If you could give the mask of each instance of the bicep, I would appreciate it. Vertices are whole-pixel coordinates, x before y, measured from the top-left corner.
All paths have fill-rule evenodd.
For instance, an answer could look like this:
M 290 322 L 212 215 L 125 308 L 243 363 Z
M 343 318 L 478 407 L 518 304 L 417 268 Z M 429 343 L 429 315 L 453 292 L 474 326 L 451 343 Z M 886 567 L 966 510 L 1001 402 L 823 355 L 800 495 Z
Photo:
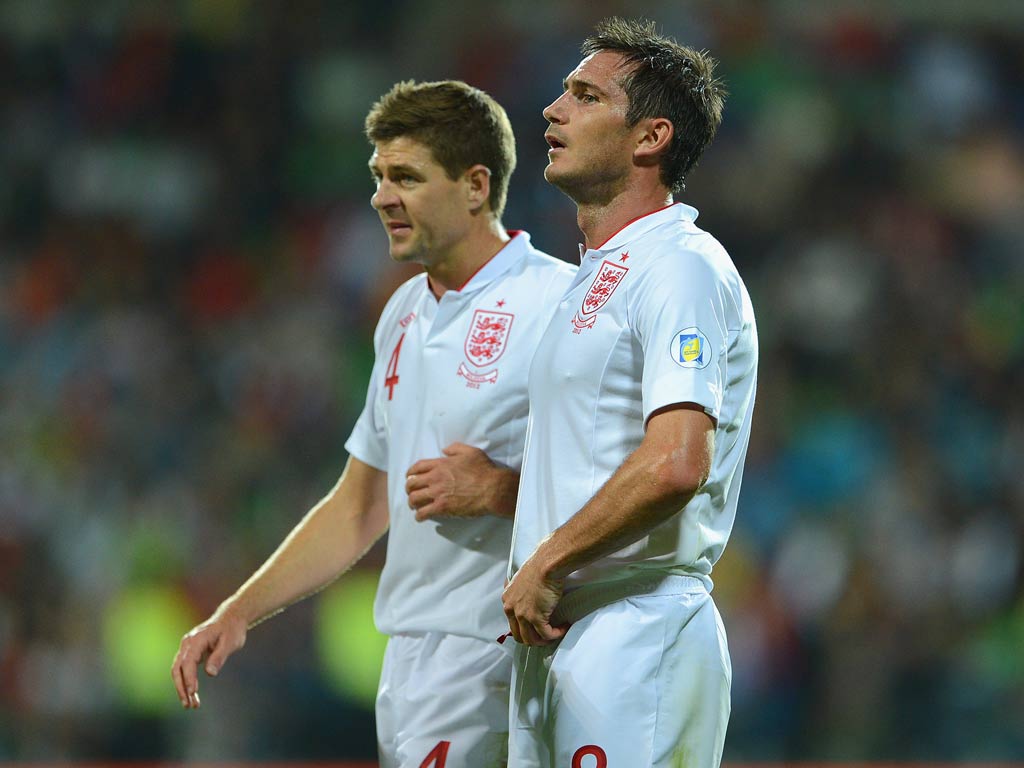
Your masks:
M 363 521 L 363 528 L 377 532 L 381 535 L 388 529 L 388 496 L 387 473 L 350 455 L 341 477 L 330 494 L 330 501 L 347 507 Z
M 640 448 L 654 465 L 661 468 L 664 481 L 682 490 L 691 489 L 696 490 L 708 477 L 714 452 L 715 438 L 715 422 L 698 403 L 683 402 L 663 407 L 653 412 L 646 423 L 646 431 Z

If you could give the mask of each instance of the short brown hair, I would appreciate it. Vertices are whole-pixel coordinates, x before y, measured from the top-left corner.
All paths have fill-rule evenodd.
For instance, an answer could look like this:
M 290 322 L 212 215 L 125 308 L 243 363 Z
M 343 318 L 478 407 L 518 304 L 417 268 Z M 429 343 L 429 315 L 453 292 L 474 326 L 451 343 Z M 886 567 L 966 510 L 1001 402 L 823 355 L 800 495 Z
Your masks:
M 660 181 L 674 193 L 683 191 L 685 179 L 714 137 L 721 121 L 726 92 L 723 82 L 713 76 L 717 62 L 705 51 L 698 51 L 657 33 L 655 22 L 611 17 L 598 24 L 593 35 L 584 40 L 581 50 L 585 57 L 604 50 L 621 53 L 631 68 L 621 84 L 629 100 L 626 122 L 631 127 L 644 118 L 664 117 L 670 120 L 675 128 L 673 139 L 661 161 Z
M 406 137 L 418 141 L 430 149 L 435 159 L 453 180 L 474 164 L 482 164 L 490 170 L 490 209 L 499 218 L 504 210 L 509 179 L 516 165 L 515 141 L 510 122 L 503 108 L 486 93 L 463 82 L 454 80 L 419 83 L 410 80 L 397 83 L 372 106 L 365 120 L 365 133 L 371 143 Z

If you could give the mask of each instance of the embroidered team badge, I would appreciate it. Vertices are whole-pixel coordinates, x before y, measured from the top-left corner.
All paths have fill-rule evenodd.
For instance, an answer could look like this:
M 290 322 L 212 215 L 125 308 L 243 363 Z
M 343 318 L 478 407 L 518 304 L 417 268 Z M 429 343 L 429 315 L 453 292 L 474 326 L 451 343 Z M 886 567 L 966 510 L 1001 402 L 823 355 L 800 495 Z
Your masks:
M 608 261 L 604 261 L 585 296 L 581 307 L 573 318 L 574 333 L 579 333 L 584 328 L 591 328 L 596 321 L 596 314 L 607 302 L 630 268 Z
M 474 313 L 464 345 L 464 350 L 468 361 L 476 368 L 485 368 L 496 363 L 505 351 L 511 326 L 515 316 L 510 313 L 477 309 Z M 456 374 L 465 378 L 469 387 L 478 388 L 483 382 L 495 383 L 498 376 L 498 368 L 480 373 L 473 372 L 463 361 L 459 366 Z
M 683 368 L 703 369 L 709 364 L 712 356 L 712 349 L 706 336 L 697 327 L 689 327 L 678 332 L 674 335 L 670 344 L 670 353 L 675 363 Z

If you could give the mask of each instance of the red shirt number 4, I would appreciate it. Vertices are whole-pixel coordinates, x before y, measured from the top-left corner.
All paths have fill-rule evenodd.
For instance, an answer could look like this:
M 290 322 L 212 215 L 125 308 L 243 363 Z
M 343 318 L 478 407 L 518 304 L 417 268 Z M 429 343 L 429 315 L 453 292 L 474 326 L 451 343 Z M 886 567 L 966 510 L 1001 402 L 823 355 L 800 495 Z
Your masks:
M 445 768 L 448 751 L 450 745 L 450 741 L 440 741 L 423 760 L 418 768 Z
M 384 387 L 388 389 L 388 401 L 392 400 L 394 388 L 399 383 L 398 368 L 398 362 L 401 349 L 405 334 L 403 333 L 400 337 L 390 357 L 388 365 L 385 374 Z

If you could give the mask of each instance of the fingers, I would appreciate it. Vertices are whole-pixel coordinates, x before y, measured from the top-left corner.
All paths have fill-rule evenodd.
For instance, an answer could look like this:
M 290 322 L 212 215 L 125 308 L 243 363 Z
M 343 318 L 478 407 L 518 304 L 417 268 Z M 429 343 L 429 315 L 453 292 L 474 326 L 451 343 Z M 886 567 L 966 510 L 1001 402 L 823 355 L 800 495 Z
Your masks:
M 417 508 L 414 517 L 417 522 L 423 522 L 445 514 L 445 511 L 439 503 L 431 502 Z
M 191 692 L 187 692 L 186 685 L 179 675 L 176 685 L 179 695 L 179 699 L 183 708 L 188 709 L 197 709 L 200 705 L 198 691 Z
M 528 621 L 520 621 L 521 631 L 522 629 L 523 642 L 528 645 L 539 646 L 548 645 L 562 638 L 565 634 L 565 630 L 559 631 L 554 629 L 546 622 L 538 620 L 534 622 Z
M 509 623 L 510 634 L 517 643 L 533 646 L 543 646 L 561 640 L 568 631 L 568 627 L 553 627 L 548 623 L 541 621 L 535 623 L 518 617 L 512 612 L 506 612 Z
M 560 627 L 556 627 L 548 623 L 544 623 L 538 631 L 544 641 L 544 645 L 561 640 L 569 630 L 569 626 Z
M 505 612 L 509 627 L 509 633 L 517 643 L 522 643 L 522 632 L 517 618 L 513 612 L 507 609 Z
M 424 475 L 422 474 L 409 474 L 406 479 L 405 488 L 406 495 L 410 495 L 416 491 L 426 488 L 428 484 Z
M 188 658 L 188 651 L 186 650 L 185 656 L 182 661 L 181 670 L 184 690 L 186 699 L 184 703 L 186 708 L 195 708 L 198 706 L 195 698 L 198 692 L 198 682 L 197 669 L 201 654 L 201 652 L 197 653 L 192 658 Z
M 181 658 L 182 654 L 180 649 L 172 664 L 171 671 L 171 676 L 180 701 L 184 708 L 189 708 L 189 703 L 188 688 L 184 678 L 183 661 Z
M 209 676 L 216 676 L 230 655 L 244 643 L 244 630 L 240 637 L 238 631 L 229 625 L 213 624 L 194 629 L 184 636 L 172 665 L 171 674 L 176 691 L 183 707 L 187 709 L 196 709 L 200 707 L 198 671 L 199 666 L 206 656 L 204 669 Z
M 197 668 L 202 655 L 205 650 L 201 644 L 197 644 L 196 636 L 189 634 L 184 637 L 171 669 L 172 679 L 183 707 L 187 709 L 196 709 L 201 705 L 198 693 L 198 681 Z
M 546 643 L 531 623 L 524 621 L 520 621 L 520 633 L 522 637 L 521 643 L 532 646 L 536 646 L 545 645 Z
M 434 478 L 432 471 L 421 467 L 418 471 L 414 472 L 413 469 L 427 462 L 418 462 L 409 472 L 406 478 L 405 489 L 406 495 L 411 495 L 417 491 L 421 491 L 429 488 Z
M 433 458 L 435 459 L 425 459 L 415 462 L 407 471 L 407 477 L 413 475 L 421 475 L 430 472 L 439 463 L 439 459 Z
M 446 514 L 447 508 L 443 495 L 438 488 L 433 487 L 425 475 L 409 475 L 406 484 L 407 502 L 409 507 L 416 512 L 415 517 L 417 521 L 422 522 L 435 516 Z
M 545 635 L 544 626 L 550 628 L 545 619 L 539 616 L 532 616 L 528 618 L 529 612 L 525 610 L 521 616 L 517 611 L 515 599 L 506 594 L 503 606 L 504 612 L 508 621 L 511 634 L 518 643 L 529 645 L 544 645 L 550 642 Z
M 508 621 L 511 633 L 517 642 L 528 645 L 548 645 L 562 639 L 568 631 L 568 626 L 553 627 L 550 622 L 550 617 L 559 599 L 562 589 L 560 581 L 553 585 L 545 582 L 535 583 L 528 562 L 512 579 L 507 581 L 502 596 L 503 611 Z
M 429 489 L 425 488 L 424 489 L 416 490 L 409 492 L 408 499 L 408 505 L 411 509 L 421 511 L 426 507 L 430 505 L 435 501 L 433 493 Z

